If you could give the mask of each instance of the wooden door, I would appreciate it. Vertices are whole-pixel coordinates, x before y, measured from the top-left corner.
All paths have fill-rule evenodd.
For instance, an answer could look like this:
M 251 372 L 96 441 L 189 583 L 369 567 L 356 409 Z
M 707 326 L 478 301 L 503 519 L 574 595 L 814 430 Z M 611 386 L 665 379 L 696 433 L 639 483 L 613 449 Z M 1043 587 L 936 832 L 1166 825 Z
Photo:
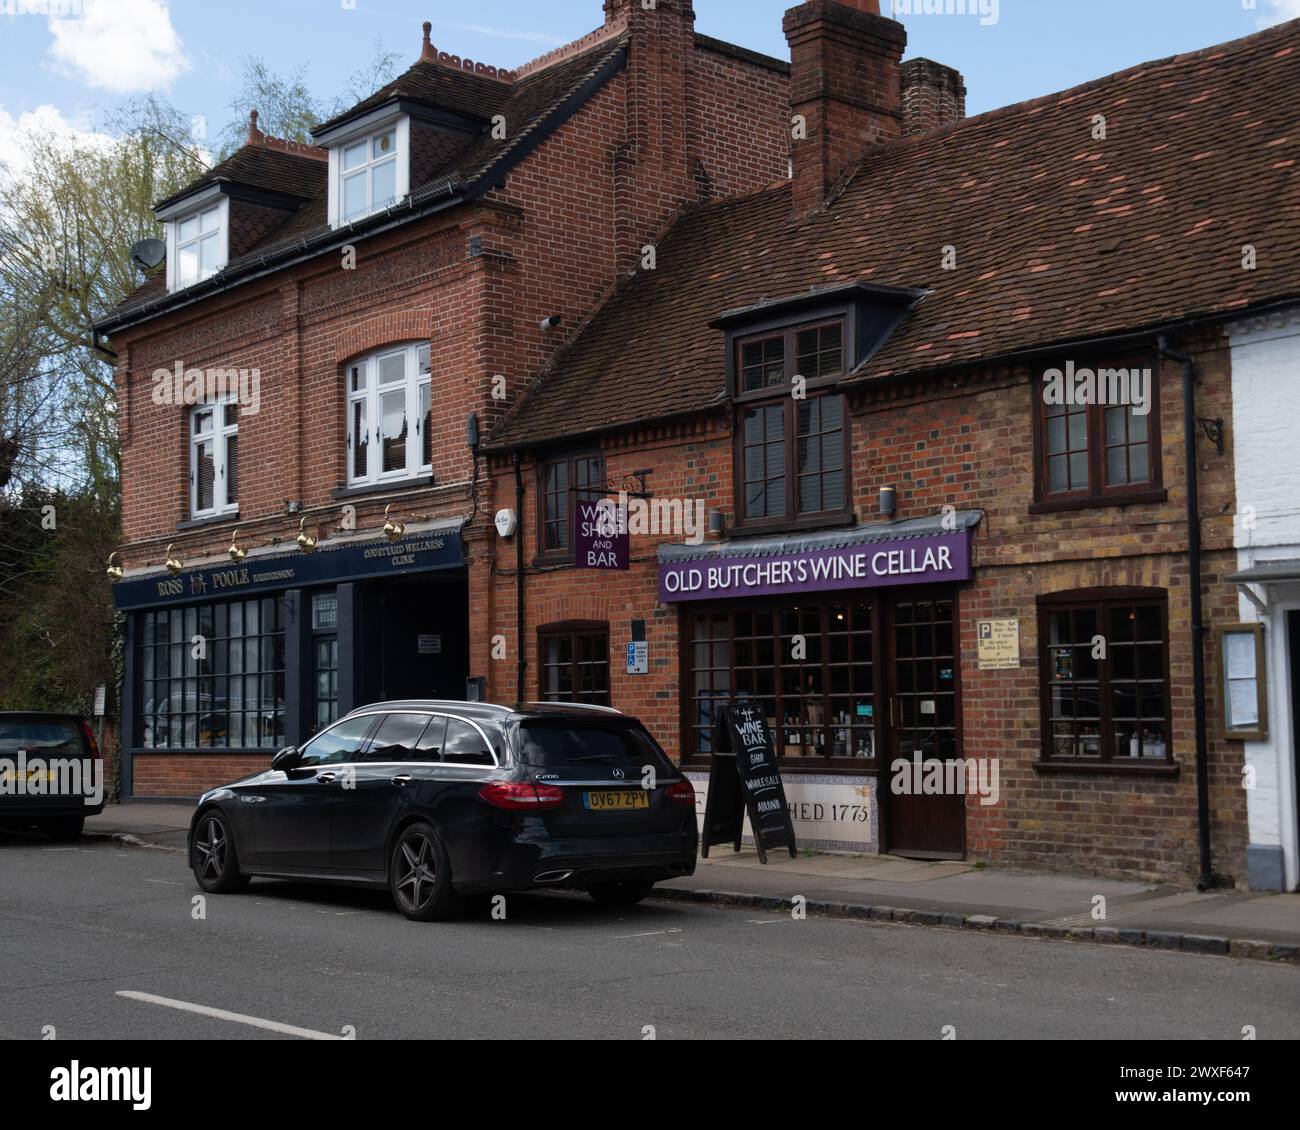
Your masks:
M 949 594 L 943 598 L 900 599 L 884 610 L 887 627 L 886 649 L 889 686 L 887 764 L 882 766 L 880 788 L 887 810 L 885 851 L 918 858 L 963 858 L 964 851 L 965 798 L 959 794 L 928 795 L 894 791 L 895 765 L 901 758 L 913 766 L 919 754 L 921 770 L 935 762 L 947 764 L 961 757 L 959 680 L 954 599 Z M 918 772 L 909 770 L 908 782 L 915 787 Z M 945 771 L 945 780 L 954 779 Z

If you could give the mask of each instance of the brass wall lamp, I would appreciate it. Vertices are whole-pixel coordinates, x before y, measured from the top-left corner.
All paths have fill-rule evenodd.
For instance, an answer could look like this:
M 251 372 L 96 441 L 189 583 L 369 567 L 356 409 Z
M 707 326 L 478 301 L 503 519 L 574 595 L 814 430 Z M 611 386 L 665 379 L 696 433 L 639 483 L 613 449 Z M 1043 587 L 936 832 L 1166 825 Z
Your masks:
M 169 572 L 174 576 L 178 575 L 185 567 L 184 561 L 175 556 L 173 550 L 175 544 L 169 544 L 167 548 L 167 556 L 165 565 Z
M 248 556 L 248 551 L 238 544 L 238 539 L 240 532 L 237 528 L 232 536 L 232 543 L 228 549 L 228 553 L 232 561 L 237 562 L 241 562 Z
M 107 575 L 114 581 L 120 581 L 124 575 L 124 568 L 119 553 L 114 552 L 109 555 L 106 571 Z
M 406 527 L 404 523 L 399 521 L 395 523 L 390 517 L 390 512 L 393 504 L 389 504 L 385 510 L 385 523 L 383 531 L 390 543 L 394 543 L 399 540 L 404 536 Z
M 303 515 L 300 520 L 300 531 L 296 541 L 301 552 L 310 553 L 316 549 L 318 542 L 318 538 L 308 535 L 305 530 L 305 524 L 308 516 Z

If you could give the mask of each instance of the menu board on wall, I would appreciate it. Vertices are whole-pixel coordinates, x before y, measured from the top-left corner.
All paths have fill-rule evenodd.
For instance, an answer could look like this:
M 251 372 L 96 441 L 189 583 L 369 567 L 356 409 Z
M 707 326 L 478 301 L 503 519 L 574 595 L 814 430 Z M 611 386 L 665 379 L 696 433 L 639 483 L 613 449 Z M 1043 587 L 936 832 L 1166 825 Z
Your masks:
M 787 846 L 792 858 L 796 855 L 796 839 L 778 764 L 763 714 L 756 704 L 734 703 L 721 707 L 715 724 L 709 783 L 702 836 L 702 855 L 707 858 L 710 845 L 731 842 L 735 851 L 740 851 L 744 815 L 748 814 L 760 862 L 767 863 L 766 850 Z

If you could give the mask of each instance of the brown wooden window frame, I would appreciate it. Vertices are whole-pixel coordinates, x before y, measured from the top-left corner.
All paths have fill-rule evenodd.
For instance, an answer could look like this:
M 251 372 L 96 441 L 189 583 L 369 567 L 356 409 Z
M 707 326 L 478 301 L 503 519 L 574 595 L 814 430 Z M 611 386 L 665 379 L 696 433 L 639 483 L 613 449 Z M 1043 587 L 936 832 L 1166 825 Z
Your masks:
M 725 642 L 731 650 L 727 670 L 729 686 L 709 699 L 717 703 L 742 697 L 738 689 L 737 669 L 756 674 L 769 668 L 757 646 L 760 640 L 771 640 L 773 691 L 771 699 L 776 715 L 776 727 L 771 736 L 779 763 L 787 770 L 808 772 L 827 771 L 878 774 L 887 762 L 885 748 L 889 707 L 882 601 L 847 592 L 792 600 L 788 597 L 767 598 L 737 606 L 733 602 L 684 606 L 679 623 L 679 657 L 681 710 L 680 737 L 683 764 L 699 769 L 709 764 L 710 752 L 699 749 L 699 727 L 695 675 L 699 670 L 722 671 L 713 665 L 712 647 Z M 820 667 L 822 691 L 812 699 L 820 699 L 823 722 L 787 722 L 783 667 Z M 870 757 L 810 755 L 794 757 L 785 756 L 787 731 L 820 730 L 833 747 L 837 731 L 849 730 L 849 741 L 858 741 L 858 730 L 870 731 L 873 751 Z M 820 620 L 820 654 L 815 663 L 784 663 L 782 614 L 803 615 L 815 610 Z M 851 618 L 844 632 L 828 632 L 835 608 L 865 607 L 869 626 L 865 631 L 855 628 Z M 696 639 L 695 618 L 727 617 L 727 639 L 700 641 Z M 737 616 L 757 617 L 771 615 L 773 632 L 737 636 Z M 849 700 L 854 708 L 847 726 L 834 720 L 834 700 Z M 849 672 L 849 693 L 836 693 L 831 668 L 843 668 Z M 737 641 L 755 644 L 753 663 L 737 666 Z M 831 635 L 842 635 L 848 648 L 846 661 L 834 660 Z M 859 691 L 853 671 L 860 666 L 869 667 L 871 691 Z M 869 724 L 857 724 L 856 702 L 869 699 L 872 709 Z M 710 647 L 710 667 L 704 668 L 695 665 L 696 647 Z M 865 637 L 866 660 L 854 659 L 854 637 Z M 814 748 L 818 743 L 801 742 L 801 747 Z
M 598 499 L 606 496 L 605 467 L 603 452 L 585 449 L 539 460 L 537 467 L 537 560 L 554 563 L 572 562 L 574 554 L 574 495 L 577 490 Z M 564 497 L 563 512 L 558 519 L 548 516 L 548 501 L 559 493 L 548 489 L 547 478 L 548 468 L 564 466 L 568 484 L 561 491 Z M 577 487 L 579 464 L 595 463 L 594 486 Z M 547 542 L 548 532 L 562 522 L 568 544 L 560 546 L 550 546 Z M 592 472 L 588 470 L 586 479 L 590 485 Z
M 1103 368 L 1151 368 L 1151 412 L 1146 416 L 1149 478 L 1146 483 L 1106 485 L 1106 412 L 1116 406 L 1096 404 L 1086 406 L 1086 446 L 1089 484 L 1083 490 L 1051 491 L 1050 466 L 1047 443 L 1049 405 L 1045 401 L 1043 375 L 1050 368 L 1065 368 L 1067 358 L 1047 360 L 1035 365 L 1029 385 L 1032 402 L 1034 453 L 1034 501 L 1030 508 L 1032 514 L 1111 505 L 1162 502 L 1168 497 L 1163 482 L 1161 450 L 1160 391 L 1160 364 L 1158 355 L 1140 352 L 1086 359 L 1087 366 L 1096 370 Z
M 733 485 L 737 527 L 749 531 L 758 531 L 832 525 L 848 521 L 852 515 L 851 452 L 851 422 L 846 399 L 835 388 L 844 375 L 850 343 L 847 316 L 835 316 L 736 336 L 732 341 L 733 400 L 735 405 Z M 821 399 L 837 398 L 841 416 L 843 503 L 839 508 L 803 512 L 800 508 L 801 480 L 808 477 L 798 468 L 799 422 L 800 407 Z M 785 511 L 783 515 L 752 518 L 748 514 L 745 419 L 747 412 L 780 404 L 783 408 L 782 439 L 784 454 Z M 798 336 L 831 328 L 840 330 L 840 365 L 838 371 L 807 379 L 805 397 L 797 400 L 791 395 L 793 378 L 799 374 Z M 747 391 L 745 387 L 744 352 L 747 346 L 782 341 L 782 381 Z M 822 431 L 810 434 L 827 435 Z
M 610 628 L 606 621 L 570 621 L 542 626 L 538 631 L 538 698 L 544 702 L 571 702 L 608 706 L 612 705 L 612 664 L 610 656 Z M 581 685 L 580 668 L 589 661 L 580 658 L 582 640 L 600 640 L 595 652 L 604 656 L 605 688 L 593 695 L 581 693 L 578 689 Z M 547 692 L 547 675 L 549 668 L 568 666 L 573 693 L 571 697 L 558 697 L 558 692 Z M 569 645 L 569 660 L 563 663 L 553 663 L 548 660 L 548 643 L 566 641 Z
M 1041 771 L 1112 773 L 1176 773 L 1180 770 L 1173 754 L 1173 715 L 1167 590 L 1144 588 L 1104 588 L 1055 593 L 1037 598 L 1041 758 L 1034 766 Z M 1076 640 L 1064 646 L 1050 643 L 1049 621 L 1052 615 L 1091 611 L 1094 615 L 1094 635 L 1106 637 L 1107 657 L 1095 660 L 1098 703 L 1097 732 L 1097 757 L 1063 756 L 1056 752 L 1054 722 L 1052 706 L 1054 685 L 1068 685 L 1077 688 L 1078 684 L 1092 682 L 1075 678 L 1059 683 L 1053 678 L 1053 652 L 1067 646 L 1077 649 L 1089 646 L 1091 641 Z M 1116 754 L 1113 683 L 1133 683 L 1140 693 L 1140 658 L 1135 649 L 1159 642 L 1162 652 L 1161 674 L 1164 715 L 1159 733 L 1163 737 L 1164 755 L 1155 757 L 1138 756 Z M 1143 607 L 1157 610 L 1160 640 L 1122 642 L 1110 638 L 1108 619 L 1111 610 Z M 1133 677 L 1117 678 L 1114 671 L 1116 647 L 1135 647 Z M 1140 698 L 1136 723 L 1140 744 L 1148 719 L 1141 715 Z M 1081 732 L 1076 709 L 1072 740 L 1077 744 Z

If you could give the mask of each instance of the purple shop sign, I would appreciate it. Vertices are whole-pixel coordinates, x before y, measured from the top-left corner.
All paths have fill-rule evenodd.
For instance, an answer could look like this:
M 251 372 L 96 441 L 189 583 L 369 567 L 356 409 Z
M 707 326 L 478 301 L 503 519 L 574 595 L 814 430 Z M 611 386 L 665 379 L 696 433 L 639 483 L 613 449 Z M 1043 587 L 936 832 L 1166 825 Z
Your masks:
M 575 568 L 604 570 L 628 570 L 630 566 L 630 538 L 626 517 L 611 500 L 589 501 L 578 500 L 575 504 Z
M 760 557 L 714 557 L 659 564 L 659 601 L 666 603 L 968 581 L 972 579 L 970 530 L 945 534 Z

